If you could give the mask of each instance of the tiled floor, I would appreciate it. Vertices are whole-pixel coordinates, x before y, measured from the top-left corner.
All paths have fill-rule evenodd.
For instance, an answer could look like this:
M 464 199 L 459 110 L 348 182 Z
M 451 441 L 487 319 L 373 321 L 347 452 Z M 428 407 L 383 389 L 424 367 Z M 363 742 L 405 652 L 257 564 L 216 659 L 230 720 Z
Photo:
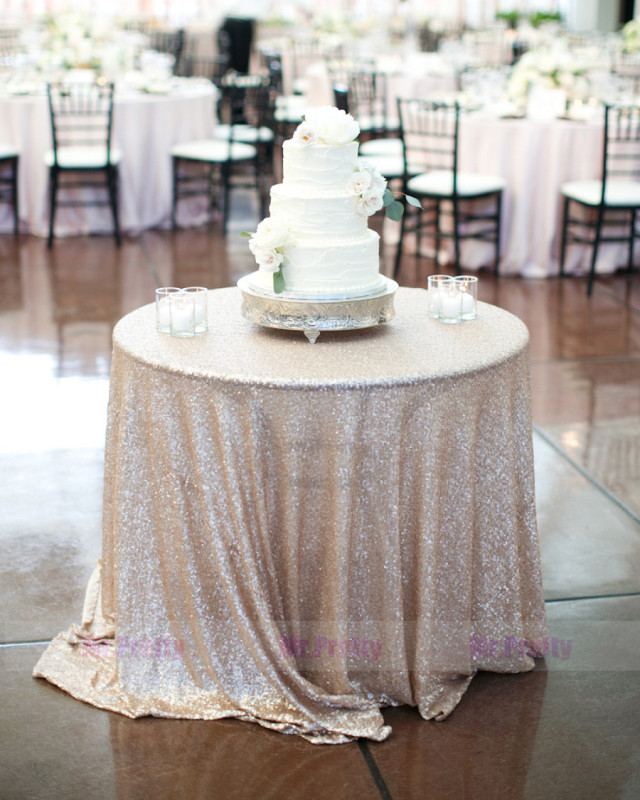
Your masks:
M 481 298 L 518 314 L 530 327 L 538 515 L 549 620 L 555 647 L 533 673 L 511 676 L 480 673 L 447 722 L 424 722 L 411 707 L 384 711 L 394 733 L 386 742 L 323 747 L 237 721 L 132 720 L 82 704 L 30 674 L 48 639 L 79 620 L 86 581 L 100 549 L 101 479 L 112 325 L 125 313 L 150 301 L 157 284 L 227 286 L 253 267 L 244 241 L 234 227 L 225 242 L 213 228 L 176 232 L 148 232 L 116 249 L 108 236 L 58 240 L 50 253 L 41 239 L 0 236 L 0 720 L 0 797 L 5 798 L 309 798 L 466 798 L 602 800 L 640 797 L 640 277 L 599 280 L 590 302 L 581 279 L 535 281 L 481 274 Z M 401 283 L 423 286 L 432 264 L 405 259 Z

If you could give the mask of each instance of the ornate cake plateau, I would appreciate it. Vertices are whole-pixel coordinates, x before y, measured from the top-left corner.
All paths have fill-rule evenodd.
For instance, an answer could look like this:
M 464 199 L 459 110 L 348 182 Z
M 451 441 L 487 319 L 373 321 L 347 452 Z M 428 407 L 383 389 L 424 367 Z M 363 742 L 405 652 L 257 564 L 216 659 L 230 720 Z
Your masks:
M 314 343 L 322 331 L 334 331 L 367 328 L 389 321 L 395 316 L 393 298 L 399 284 L 381 275 L 381 288 L 377 291 L 366 294 L 341 298 L 334 295 L 307 295 L 285 291 L 278 295 L 264 291 L 250 283 L 250 276 L 245 276 L 238 281 L 242 296 L 241 314 L 247 319 L 262 326 L 288 330 L 302 330 L 309 342 Z

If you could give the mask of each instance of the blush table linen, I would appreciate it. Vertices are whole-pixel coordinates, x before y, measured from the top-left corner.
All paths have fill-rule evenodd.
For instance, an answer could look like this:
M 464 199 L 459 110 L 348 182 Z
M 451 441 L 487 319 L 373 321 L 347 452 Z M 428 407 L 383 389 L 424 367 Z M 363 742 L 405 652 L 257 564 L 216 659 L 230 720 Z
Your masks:
M 428 318 L 425 290 L 399 288 L 394 321 L 365 331 L 323 333 L 313 346 L 300 333 L 259 328 L 241 317 L 238 288 L 209 292 L 209 333 L 182 341 L 155 331 L 155 309 L 148 305 L 124 317 L 115 328 L 106 448 L 102 556 L 89 583 L 81 622 L 54 639 L 33 671 L 81 700 L 131 717 L 240 718 L 319 743 L 343 743 L 360 736 L 383 741 L 390 733 L 379 708 L 389 705 L 413 704 L 425 719 L 444 719 L 457 706 L 477 669 L 513 673 L 531 670 L 547 635 L 535 515 L 527 329 L 520 320 L 501 309 L 480 302 L 478 320 L 449 326 Z
M 121 230 L 129 235 L 154 227 L 167 227 L 170 223 L 172 199 L 172 171 L 170 148 L 177 142 L 210 137 L 215 126 L 217 89 L 209 82 L 183 79 L 165 93 L 139 92 L 117 87 L 114 102 L 112 144 L 121 151 L 119 201 Z M 27 95 L 0 95 L 0 141 L 12 143 L 20 149 L 18 179 L 20 224 L 23 232 L 43 236 L 48 235 L 49 215 L 48 170 L 44 163 L 44 153 L 52 147 L 50 118 L 46 94 L 40 92 Z M 108 207 L 58 207 L 55 228 L 56 236 L 85 235 L 91 233 L 111 233 L 114 227 Z M 0 233 L 12 230 L 12 210 L 3 204 L 0 208 Z M 207 218 L 203 208 L 199 205 L 191 209 L 200 223 Z M 101 190 L 84 190 L 100 196 L 103 200 L 107 194 Z M 179 222 L 186 222 L 182 208 Z

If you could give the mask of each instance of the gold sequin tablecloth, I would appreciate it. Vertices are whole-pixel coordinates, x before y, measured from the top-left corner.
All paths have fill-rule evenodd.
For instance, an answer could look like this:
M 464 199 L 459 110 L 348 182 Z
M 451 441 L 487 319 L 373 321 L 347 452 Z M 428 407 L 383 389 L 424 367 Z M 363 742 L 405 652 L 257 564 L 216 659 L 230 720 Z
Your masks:
M 395 320 L 368 330 L 325 333 L 311 346 L 301 333 L 259 328 L 241 317 L 238 288 L 209 292 L 209 333 L 183 341 L 155 332 L 154 306 L 146 306 L 124 317 L 115 328 L 106 450 L 102 557 L 88 585 L 82 621 L 54 639 L 33 671 L 83 701 L 133 717 L 145 715 L 210 719 L 234 716 L 322 743 L 340 743 L 360 736 L 382 741 L 389 733 L 379 708 L 384 705 L 415 704 L 425 719 L 443 719 L 456 707 L 477 669 L 505 672 L 529 671 L 546 631 L 534 499 L 527 328 L 506 311 L 481 303 L 477 321 L 448 326 L 427 318 L 425 290 L 398 289 Z

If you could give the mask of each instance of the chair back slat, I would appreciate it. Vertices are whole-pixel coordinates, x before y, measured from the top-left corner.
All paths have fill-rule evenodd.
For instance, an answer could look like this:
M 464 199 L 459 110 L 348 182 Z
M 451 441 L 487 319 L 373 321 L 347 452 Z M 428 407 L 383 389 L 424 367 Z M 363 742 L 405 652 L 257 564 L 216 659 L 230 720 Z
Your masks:
M 262 74 L 239 75 L 235 73 L 231 73 L 222 80 L 222 96 L 220 106 L 220 119 L 231 126 L 238 125 L 249 125 L 256 128 L 265 127 L 274 128 L 275 98 L 269 77 Z
M 397 103 L 405 166 L 405 175 L 443 170 L 452 172 L 454 183 L 454 193 L 456 180 L 459 119 L 459 108 L 457 103 L 450 104 L 420 99 L 408 99 L 398 98 Z
M 385 137 L 397 129 L 397 121 L 392 119 L 389 110 L 389 97 L 387 87 L 387 75 L 383 72 L 377 71 L 371 66 L 361 64 L 356 67 L 337 62 L 329 66 L 330 79 L 334 90 L 334 100 L 340 103 L 340 98 L 344 98 L 343 104 L 337 107 L 348 106 L 348 112 L 360 123 L 362 132 L 370 138 Z
M 636 106 L 620 106 L 606 105 L 605 113 L 603 172 L 603 185 L 608 179 L 640 181 L 640 108 Z
M 76 84 L 58 83 L 47 83 L 47 93 L 50 113 L 54 158 L 56 164 L 60 148 L 75 147 L 104 148 L 108 164 L 110 160 L 112 127 L 113 123 L 113 102 L 114 84 L 93 82 Z

